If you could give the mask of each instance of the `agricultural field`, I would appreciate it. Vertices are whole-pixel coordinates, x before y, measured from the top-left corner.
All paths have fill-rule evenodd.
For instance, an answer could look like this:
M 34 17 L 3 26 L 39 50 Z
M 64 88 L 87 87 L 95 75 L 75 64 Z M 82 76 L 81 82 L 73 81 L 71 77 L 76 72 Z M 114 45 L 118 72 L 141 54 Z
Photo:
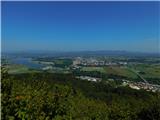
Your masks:
M 160 66 L 156 65 L 151 65 L 143 64 L 140 64 L 132 66 L 133 70 L 134 69 L 140 74 L 144 77 L 147 78 L 152 78 L 150 77 L 155 78 L 160 78 Z
M 53 73 L 65 73 L 63 74 L 67 73 L 71 73 L 69 69 L 66 68 L 54 67 L 50 70 L 47 70 L 48 72 Z
M 117 76 L 127 78 L 131 80 L 137 79 L 138 77 L 136 74 L 126 67 L 112 66 L 108 66 L 106 67 L 85 67 L 81 68 L 81 71 L 88 71 L 86 72 L 90 71 L 89 72 L 95 71 L 100 72 L 107 75 L 108 76 L 112 76 L 110 75 L 115 76 Z
M 36 70 L 30 69 L 26 66 L 22 65 L 17 65 L 13 64 L 11 65 L 7 65 L 6 68 L 8 69 L 8 73 L 13 74 L 27 73 L 35 72 L 39 72 Z
M 138 77 L 136 74 L 131 71 L 126 67 L 112 66 L 107 67 L 103 68 L 105 69 L 107 75 L 116 75 L 124 77 L 131 79 L 137 79 Z
M 106 73 L 105 69 L 103 68 L 105 67 L 82 67 L 82 69 L 80 70 L 85 71 L 97 71 L 102 73 Z
M 133 68 L 135 70 L 144 78 L 149 82 L 152 83 L 160 84 L 160 65 L 155 65 L 143 64 L 140 64 L 136 65 L 130 67 Z

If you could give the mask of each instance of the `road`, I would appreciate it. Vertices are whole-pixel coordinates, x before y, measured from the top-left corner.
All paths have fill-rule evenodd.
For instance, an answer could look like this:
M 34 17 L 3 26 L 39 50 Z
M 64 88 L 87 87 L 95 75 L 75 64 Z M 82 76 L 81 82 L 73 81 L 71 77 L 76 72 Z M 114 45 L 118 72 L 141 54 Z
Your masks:
M 127 68 L 134 73 L 139 77 L 147 84 L 149 84 L 147 80 L 145 79 L 136 71 L 135 70 L 128 67 Z

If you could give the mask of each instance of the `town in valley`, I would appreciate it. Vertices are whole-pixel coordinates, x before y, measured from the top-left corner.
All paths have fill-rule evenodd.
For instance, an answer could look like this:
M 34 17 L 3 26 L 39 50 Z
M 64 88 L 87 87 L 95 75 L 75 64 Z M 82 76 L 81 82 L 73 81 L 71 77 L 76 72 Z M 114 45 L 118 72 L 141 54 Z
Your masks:
M 11 74 L 15 74 L 33 72 L 41 72 L 43 71 L 52 73 L 56 73 L 73 74 L 75 77 L 75 79 L 88 81 L 97 82 L 116 83 L 116 87 L 119 86 L 127 86 L 133 89 L 140 90 L 138 89 L 143 89 L 147 91 L 150 91 L 155 92 L 160 91 L 160 58 L 155 55 L 151 55 L 145 54 L 143 56 L 139 56 L 139 54 L 122 56 L 122 55 L 116 54 L 113 56 L 107 54 L 109 53 L 105 53 L 108 55 L 100 55 L 96 53 L 92 54 L 88 56 L 84 53 L 84 55 L 77 56 L 72 53 L 64 55 L 59 56 L 53 55 L 47 55 L 49 56 L 43 55 L 38 56 L 40 55 L 35 56 L 31 55 L 25 56 L 18 54 L 11 54 L 3 56 L 2 62 L 2 66 L 3 66 L 9 70 L 7 71 Z

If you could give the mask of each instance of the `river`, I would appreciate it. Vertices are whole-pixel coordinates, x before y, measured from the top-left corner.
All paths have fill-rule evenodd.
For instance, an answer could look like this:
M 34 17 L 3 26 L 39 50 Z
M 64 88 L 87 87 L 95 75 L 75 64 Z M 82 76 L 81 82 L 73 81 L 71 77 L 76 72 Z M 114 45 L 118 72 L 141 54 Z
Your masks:
M 10 59 L 10 60 L 12 64 L 17 64 L 24 65 L 30 68 L 35 69 L 41 69 L 47 65 L 40 64 L 37 62 L 32 61 L 32 59 L 30 58 L 14 58 Z

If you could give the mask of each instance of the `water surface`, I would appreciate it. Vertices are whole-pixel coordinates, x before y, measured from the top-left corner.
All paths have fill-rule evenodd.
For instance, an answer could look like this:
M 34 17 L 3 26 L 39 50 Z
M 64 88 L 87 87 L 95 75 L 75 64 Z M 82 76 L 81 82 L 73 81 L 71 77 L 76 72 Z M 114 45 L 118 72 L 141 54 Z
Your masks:
M 32 61 L 32 59 L 30 58 L 12 58 L 11 61 L 11 63 L 16 64 L 24 65 L 30 68 L 35 69 L 40 69 L 46 66 L 47 65 L 40 64 L 37 62 Z

